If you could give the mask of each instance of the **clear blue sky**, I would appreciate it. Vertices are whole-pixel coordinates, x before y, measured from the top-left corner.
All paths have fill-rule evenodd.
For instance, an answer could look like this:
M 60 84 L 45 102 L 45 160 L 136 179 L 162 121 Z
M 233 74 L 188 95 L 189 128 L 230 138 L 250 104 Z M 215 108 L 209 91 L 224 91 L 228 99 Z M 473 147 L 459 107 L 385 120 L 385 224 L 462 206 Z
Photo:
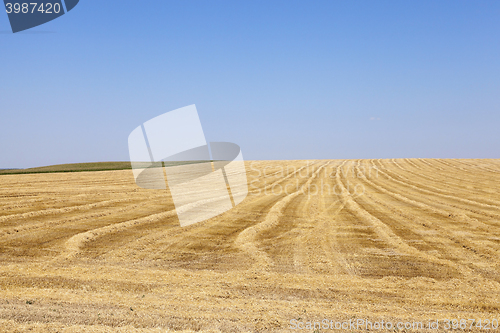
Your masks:
M 0 168 L 28 167 L 63 163 L 128 160 L 127 137 L 136 126 L 162 113 L 191 104 L 196 104 L 208 141 L 229 141 L 241 145 L 245 159 L 312 159 L 420 157 L 437 158 L 500 158 L 500 1 L 249 1 L 198 1 L 184 0 L 120 1 L 82 0 L 74 10 L 58 19 L 23 33 L 11 34 L 6 13 L 0 12 Z

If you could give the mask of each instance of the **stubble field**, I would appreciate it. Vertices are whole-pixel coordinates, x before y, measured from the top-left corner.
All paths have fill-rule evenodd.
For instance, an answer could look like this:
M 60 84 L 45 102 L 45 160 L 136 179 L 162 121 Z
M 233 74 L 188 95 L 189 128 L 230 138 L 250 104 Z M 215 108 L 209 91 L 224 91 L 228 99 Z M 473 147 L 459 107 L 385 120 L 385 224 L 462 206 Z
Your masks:
M 398 323 L 439 321 L 439 330 L 401 329 L 408 332 L 443 332 L 446 319 L 500 320 L 500 160 L 393 159 L 377 160 L 246 161 L 249 190 L 247 198 L 233 209 L 204 222 L 181 228 L 169 191 L 141 189 L 135 185 L 131 170 L 13 175 L 0 175 L 0 332 L 137 332 L 198 331 L 230 332 L 313 331 L 291 329 L 295 326 L 326 319 L 332 324 L 359 320 Z M 471 321 L 467 321 L 467 327 L 458 331 L 469 332 Z M 471 331 L 495 332 L 477 327 Z

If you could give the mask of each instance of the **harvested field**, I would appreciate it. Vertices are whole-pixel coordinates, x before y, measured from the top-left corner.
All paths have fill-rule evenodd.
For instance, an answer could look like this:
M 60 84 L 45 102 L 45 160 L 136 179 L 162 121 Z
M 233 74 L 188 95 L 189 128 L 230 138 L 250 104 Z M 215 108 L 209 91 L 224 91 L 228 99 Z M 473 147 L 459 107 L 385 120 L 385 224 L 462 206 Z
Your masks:
M 130 170 L 9 175 L 0 175 L 0 332 L 133 332 L 198 331 L 247 332 L 292 331 L 291 322 L 365 320 L 397 323 L 439 321 L 440 328 L 444 328 L 444 319 L 500 320 L 500 160 L 391 159 L 393 160 L 246 161 L 250 193 L 243 202 L 231 210 L 204 222 L 181 228 L 169 192 L 137 188 Z M 441 332 L 445 330 L 402 329 L 409 332 Z

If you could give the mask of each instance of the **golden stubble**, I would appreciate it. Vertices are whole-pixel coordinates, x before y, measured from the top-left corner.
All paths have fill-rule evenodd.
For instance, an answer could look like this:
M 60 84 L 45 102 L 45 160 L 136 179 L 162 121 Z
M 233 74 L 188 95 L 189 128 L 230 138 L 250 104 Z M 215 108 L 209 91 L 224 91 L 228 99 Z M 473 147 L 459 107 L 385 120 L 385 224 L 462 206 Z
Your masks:
M 204 222 L 181 228 L 168 190 L 147 190 L 136 187 L 131 170 L 0 176 L 0 332 L 68 332 L 263 331 L 290 331 L 290 319 L 303 321 L 364 319 L 402 321 L 425 321 L 439 319 L 499 319 L 500 285 L 500 160 L 393 159 L 376 160 L 246 161 L 249 195 L 241 204 L 231 210 Z

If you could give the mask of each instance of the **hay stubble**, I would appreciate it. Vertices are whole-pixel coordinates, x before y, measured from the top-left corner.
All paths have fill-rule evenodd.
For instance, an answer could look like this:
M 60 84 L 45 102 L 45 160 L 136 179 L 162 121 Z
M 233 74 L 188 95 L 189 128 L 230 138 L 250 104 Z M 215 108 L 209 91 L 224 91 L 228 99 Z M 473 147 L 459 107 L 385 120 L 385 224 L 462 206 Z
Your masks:
M 290 319 L 308 320 L 361 318 L 392 320 L 421 320 L 449 318 L 499 318 L 500 295 L 500 160 L 444 160 L 398 159 L 394 160 L 267 161 L 246 162 L 251 193 L 239 206 L 207 221 L 181 229 L 168 191 L 146 190 L 136 187 L 130 170 L 0 176 L 0 331 L 132 332 L 187 331 L 288 331 Z M 364 193 L 352 192 L 355 187 Z M 323 194 L 313 192 L 323 188 Z

